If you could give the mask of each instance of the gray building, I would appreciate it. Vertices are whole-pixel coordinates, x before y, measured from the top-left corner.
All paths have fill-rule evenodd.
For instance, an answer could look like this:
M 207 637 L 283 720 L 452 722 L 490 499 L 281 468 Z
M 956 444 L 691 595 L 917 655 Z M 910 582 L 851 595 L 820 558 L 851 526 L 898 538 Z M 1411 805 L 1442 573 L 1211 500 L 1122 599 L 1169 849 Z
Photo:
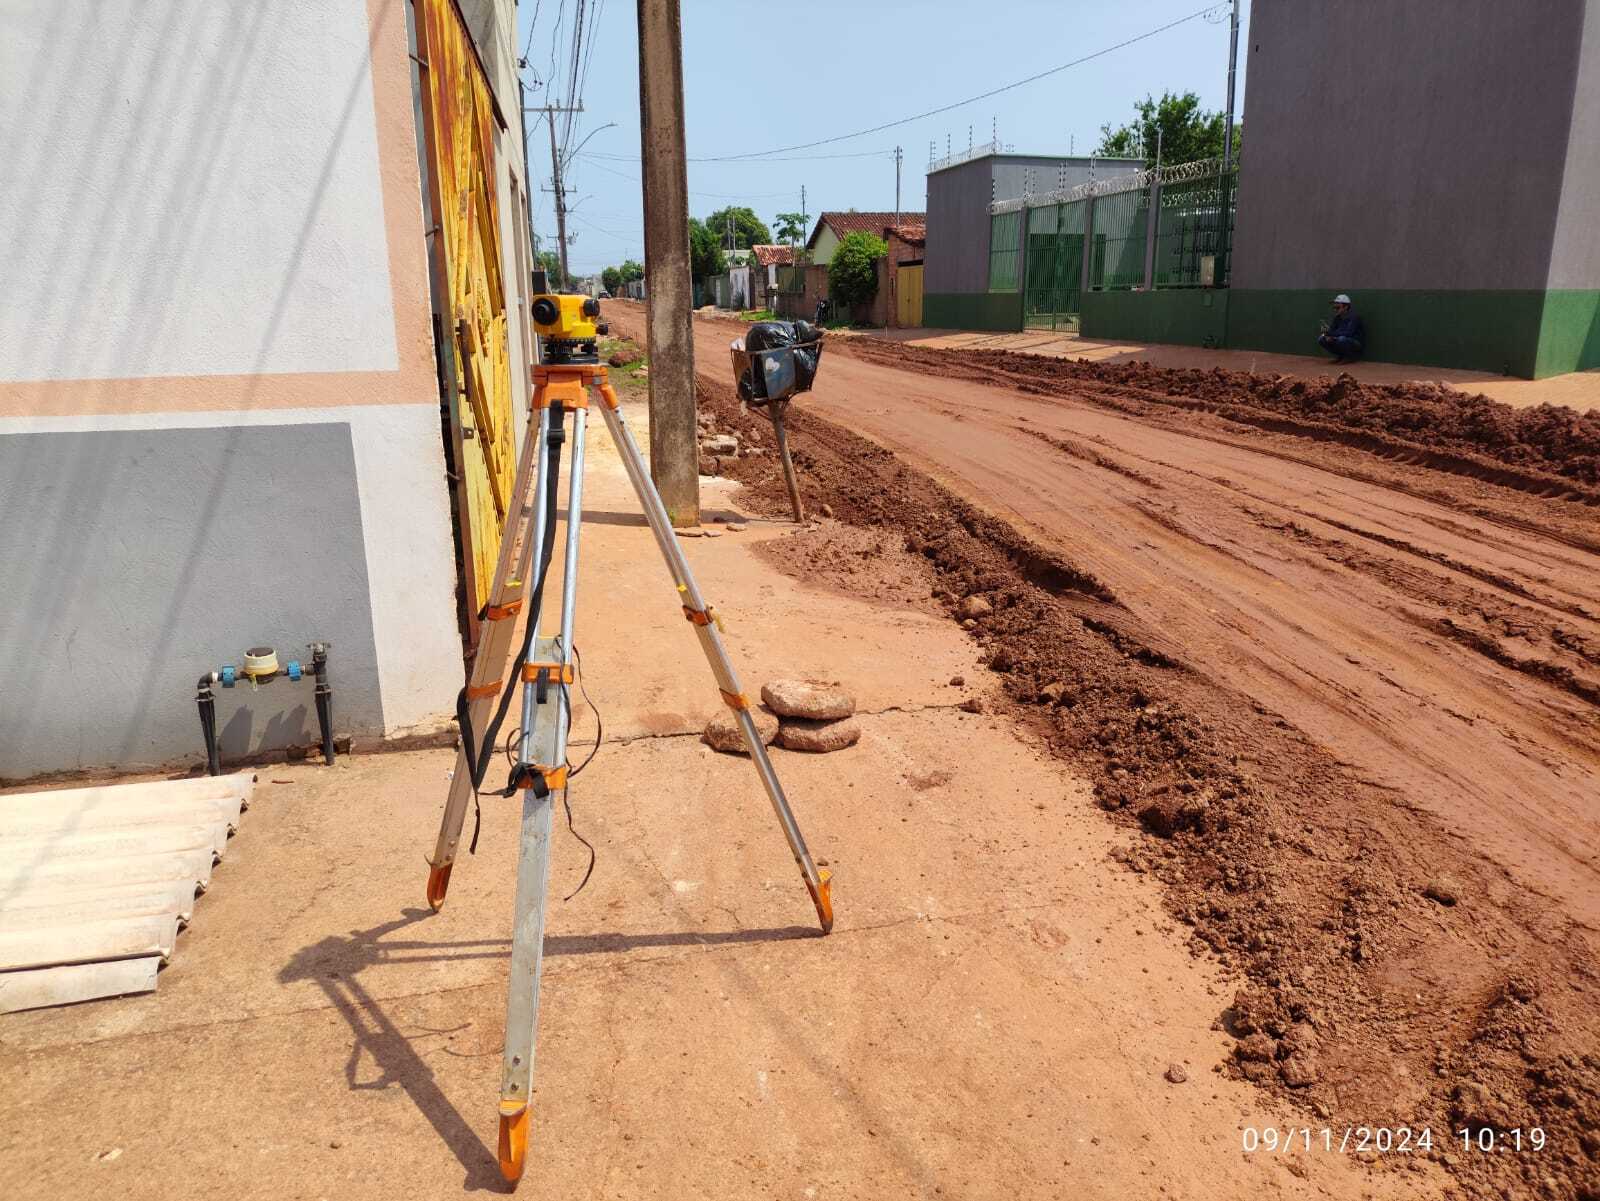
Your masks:
M 1243 160 L 1236 181 L 1219 173 L 1216 189 L 1176 164 L 1162 180 L 1152 219 L 1152 188 L 1104 188 L 1088 203 L 1054 204 L 1054 172 L 1080 182 L 1089 162 L 984 153 L 938 165 L 929 173 L 925 324 L 976 329 L 1020 330 L 1025 324 L 1078 322 L 1085 336 L 1310 353 L 1333 294 L 1349 292 L 1367 325 L 1367 358 L 1537 376 L 1600 367 L 1600 0 L 1542 0 L 1532 7 L 1489 0 L 1409 0 L 1404 5 L 1328 0 L 1313 10 L 1277 2 L 1254 7 L 1248 38 Z M 1098 180 L 1139 164 L 1101 162 L 1094 167 Z M 1025 194 L 1033 199 L 990 216 L 990 205 Z
M 1001 221 L 1002 245 L 992 245 L 990 203 L 1069 189 L 1087 181 L 1140 171 L 1143 163 L 1136 159 L 1034 156 L 1005 153 L 992 145 L 933 164 L 927 175 L 927 238 L 925 254 L 923 320 L 928 327 L 1010 330 L 1022 329 L 1022 295 L 1018 280 L 1023 234 L 1019 220 Z
M 1333 293 L 1350 292 L 1367 323 L 1369 357 L 1539 376 L 1600 365 L 1600 0 L 1542 0 L 1535 6 L 1494 0 L 1416 0 L 1387 6 L 1358 0 L 1327 0 L 1312 11 L 1281 3 L 1254 6 L 1249 34 L 1245 164 L 1240 179 L 1227 330 L 1228 345 L 1308 353 Z

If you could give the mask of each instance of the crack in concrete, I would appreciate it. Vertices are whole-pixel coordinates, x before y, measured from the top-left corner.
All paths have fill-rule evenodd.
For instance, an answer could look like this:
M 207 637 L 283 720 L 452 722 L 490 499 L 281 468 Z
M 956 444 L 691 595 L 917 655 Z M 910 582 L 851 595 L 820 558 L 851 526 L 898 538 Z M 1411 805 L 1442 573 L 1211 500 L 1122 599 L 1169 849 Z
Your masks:
M 918 705 L 892 705 L 876 710 L 858 710 L 853 716 L 857 718 L 882 716 L 896 713 L 915 714 L 931 712 L 961 711 L 962 701 L 946 703 L 933 703 Z M 636 742 L 654 740 L 667 740 L 683 738 L 700 738 L 704 728 L 620 735 L 606 738 L 601 746 L 626 745 Z M 569 744 L 574 747 L 589 747 L 594 745 L 593 740 L 574 740 Z

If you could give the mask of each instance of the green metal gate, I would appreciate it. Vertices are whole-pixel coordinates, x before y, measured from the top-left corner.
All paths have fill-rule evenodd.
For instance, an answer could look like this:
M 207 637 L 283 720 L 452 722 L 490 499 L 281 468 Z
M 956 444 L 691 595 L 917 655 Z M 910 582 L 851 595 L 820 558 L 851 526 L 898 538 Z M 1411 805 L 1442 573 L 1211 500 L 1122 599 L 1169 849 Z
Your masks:
M 1084 227 L 1088 201 L 1077 201 L 1028 210 L 1025 274 L 1024 321 L 1028 328 L 1077 329 L 1080 309 L 1084 245 Z

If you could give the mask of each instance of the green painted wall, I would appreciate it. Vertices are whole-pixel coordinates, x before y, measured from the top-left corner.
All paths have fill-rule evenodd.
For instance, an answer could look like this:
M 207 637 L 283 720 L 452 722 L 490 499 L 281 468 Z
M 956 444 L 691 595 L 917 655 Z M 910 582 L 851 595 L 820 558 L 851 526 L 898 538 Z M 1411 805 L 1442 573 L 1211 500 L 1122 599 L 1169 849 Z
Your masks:
M 1553 290 L 1546 293 L 1543 319 L 1535 367 L 1535 378 L 1576 370 L 1600 369 L 1600 290 Z
M 1367 358 L 1379 361 L 1462 368 L 1533 378 L 1600 367 L 1600 290 L 1361 290 L 1353 295 L 1368 332 Z M 1187 345 L 1213 345 L 1315 356 L 1319 323 L 1330 316 L 1330 289 L 1232 289 L 1088 292 L 1082 297 L 1081 334 L 1085 337 Z M 923 301 L 925 327 L 1014 332 L 1023 328 L 1022 293 L 928 293 Z
M 923 326 L 929 328 L 999 331 L 1020 331 L 1022 327 L 1022 292 L 1002 293 L 925 293 L 923 303 Z
M 1080 333 L 1084 337 L 1202 346 L 1223 346 L 1227 334 L 1230 294 L 1227 290 L 1205 289 L 1176 289 L 1147 292 L 1119 291 L 1089 291 L 1082 296 Z
M 1529 377 L 1536 372 L 1546 292 L 1542 290 L 1362 290 L 1352 290 L 1356 310 L 1365 322 L 1368 338 L 1364 357 L 1381 361 L 1464 368 Z M 1318 322 L 1329 318 L 1332 289 L 1233 289 L 1229 308 L 1228 346 L 1301 354 L 1317 354 Z

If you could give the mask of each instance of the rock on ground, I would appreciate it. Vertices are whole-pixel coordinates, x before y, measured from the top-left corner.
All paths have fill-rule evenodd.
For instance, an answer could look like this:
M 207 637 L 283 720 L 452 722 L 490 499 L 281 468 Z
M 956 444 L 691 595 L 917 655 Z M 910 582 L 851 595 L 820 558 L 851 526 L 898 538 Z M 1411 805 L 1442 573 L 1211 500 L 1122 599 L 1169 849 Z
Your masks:
M 797 680 L 776 680 L 762 686 L 761 695 L 766 705 L 780 716 L 818 720 L 835 720 L 850 717 L 855 711 L 854 696 L 838 687 Z
M 966 619 L 978 619 L 992 614 L 993 606 L 987 599 L 981 596 L 973 595 L 965 598 L 959 605 L 957 609 L 958 618 Z
M 778 745 L 790 750 L 821 753 L 843 749 L 856 743 L 860 736 L 860 725 L 851 719 L 820 721 L 801 718 L 785 718 L 781 721 L 777 739 Z
M 713 749 L 727 753 L 747 753 L 740 728 L 732 710 L 724 709 L 710 719 L 705 728 L 702 737 Z M 758 731 L 765 745 L 771 745 L 779 734 L 779 722 L 777 717 L 762 707 L 757 706 L 750 709 Z

